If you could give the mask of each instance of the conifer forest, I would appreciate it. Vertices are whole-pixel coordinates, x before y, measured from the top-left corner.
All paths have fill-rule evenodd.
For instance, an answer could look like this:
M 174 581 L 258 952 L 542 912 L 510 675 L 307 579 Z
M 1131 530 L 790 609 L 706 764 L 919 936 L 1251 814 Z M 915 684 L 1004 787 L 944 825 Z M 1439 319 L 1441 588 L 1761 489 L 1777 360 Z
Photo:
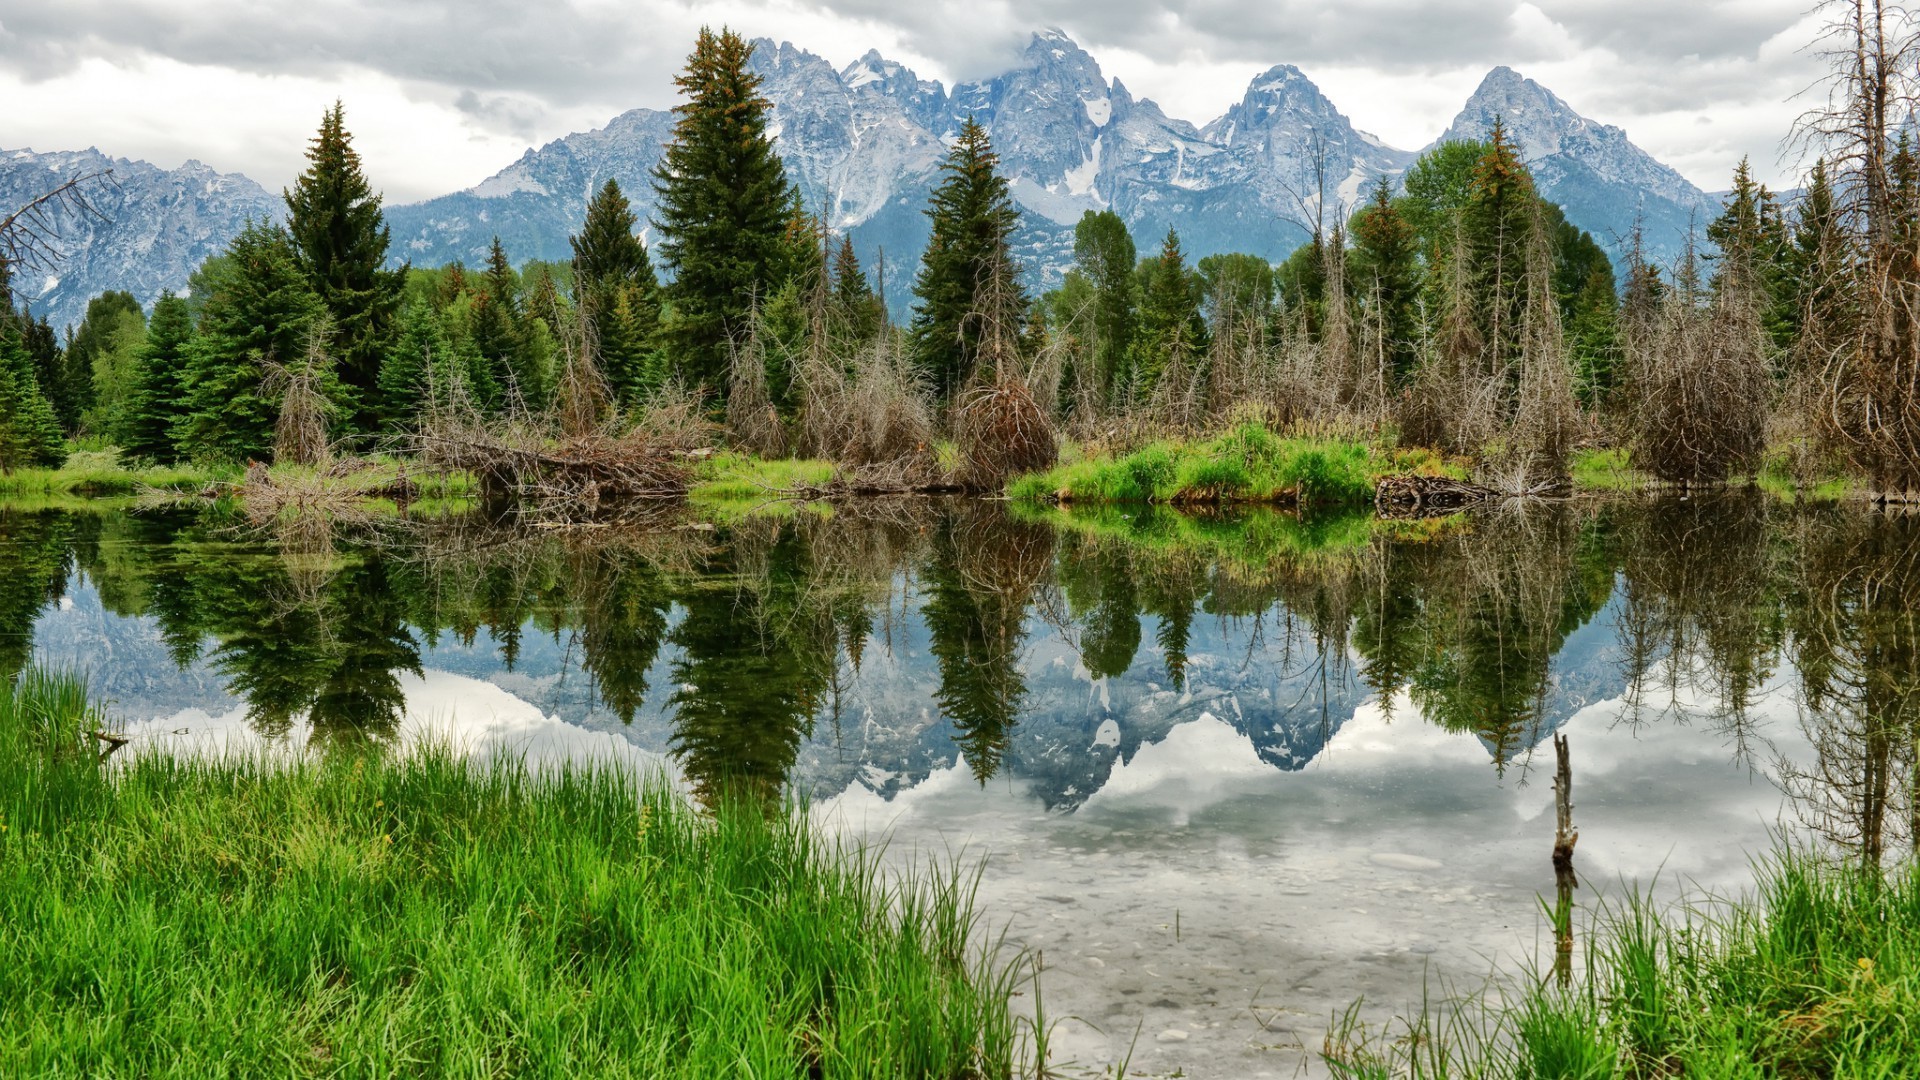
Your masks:
M 567 139 L 528 153 L 476 218 L 444 218 L 470 258 L 447 260 L 383 189 L 347 96 L 323 105 L 294 179 L 166 288 L 91 290 L 69 326 L 44 313 L 85 244 L 105 245 L 129 163 L 43 174 L 0 215 L 0 1076 L 487 1076 L 1620 1078 L 1920 1076 L 1920 357 L 1920 19 L 1879 0 L 1828 0 L 1807 48 L 1825 67 L 1790 131 L 1791 182 L 1745 158 L 1674 243 L 1670 217 L 1600 230 L 1562 160 L 1527 149 L 1538 115 L 1497 110 L 1389 167 L 1355 170 L 1315 133 L 1283 224 L 1304 238 L 1277 259 L 1243 208 L 1230 251 L 1186 173 L 1131 203 L 1104 187 L 1037 187 L 979 85 L 953 94 L 869 53 L 834 82 L 850 94 L 879 79 L 955 110 L 911 203 L 882 209 L 924 245 L 890 253 L 785 151 L 804 137 L 767 85 L 794 50 L 702 27 L 674 77 L 670 129 L 640 182 L 583 167 L 563 245 L 523 229 L 538 154 L 589 155 Z M 1086 177 L 1121 153 L 1112 102 L 1141 107 L 1118 83 L 1068 110 L 1097 129 Z M 1235 133 L 1185 125 L 1181 152 L 1228 154 Z M 1300 70 L 1280 66 L 1248 92 L 1297 92 Z M 1069 64 L 1079 47 L 1050 29 L 1031 46 Z

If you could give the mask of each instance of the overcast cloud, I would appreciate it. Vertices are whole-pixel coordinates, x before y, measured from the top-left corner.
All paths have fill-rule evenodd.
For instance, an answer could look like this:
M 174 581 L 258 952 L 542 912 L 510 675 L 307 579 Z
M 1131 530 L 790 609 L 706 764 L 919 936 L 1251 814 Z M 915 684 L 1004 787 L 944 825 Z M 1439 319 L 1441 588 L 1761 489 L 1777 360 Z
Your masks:
M 1720 189 L 1743 154 L 1774 184 L 1791 184 L 1796 163 L 1781 156 L 1782 138 L 1807 101 L 1793 97 L 1819 77 L 1806 0 L 1537 0 L 1525 4 L 1480 0 L 1114 0 L 1097 6 L 1081 0 L 717 0 L 576 0 L 548 5 L 488 0 L 0 0 L 0 147 L 101 150 L 173 167 L 189 157 L 281 187 L 299 170 L 301 151 L 325 104 L 340 96 L 375 182 L 395 201 L 411 201 L 475 184 L 534 144 L 601 124 L 623 109 L 672 105 L 672 79 L 701 23 L 725 23 L 748 35 L 790 40 L 842 66 L 871 47 L 947 83 L 1003 71 L 1035 28 L 1061 26 L 1138 96 L 1155 98 L 1172 114 L 1204 124 L 1239 97 L 1254 74 L 1277 62 L 1299 64 L 1359 126 L 1410 150 L 1435 138 L 1490 66 L 1508 64 L 1548 86 L 1583 114 L 1624 127 L 1635 141 L 1707 189 Z

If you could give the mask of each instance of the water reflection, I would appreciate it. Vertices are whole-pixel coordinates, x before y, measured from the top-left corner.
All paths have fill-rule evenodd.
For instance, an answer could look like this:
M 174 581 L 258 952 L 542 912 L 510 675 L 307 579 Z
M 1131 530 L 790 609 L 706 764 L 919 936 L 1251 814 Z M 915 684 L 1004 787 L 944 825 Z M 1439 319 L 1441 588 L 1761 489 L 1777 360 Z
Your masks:
M 214 510 L 138 514 L 0 510 L 0 672 L 21 667 L 47 611 L 85 582 L 114 618 L 146 617 L 174 665 L 208 669 L 262 735 L 280 735 L 302 721 L 325 746 L 390 742 L 407 706 L 401 682 L 464 650 L 478 674 L 519 672 L 532 649 L 536 681 L 577 673 L 596 714 L 654 731 L 698 789 L 773 797 L 797 776 L 805 746 L 836 745 L 843 760 L 816 769 L 889 791 L 936 766 L 940 739 L 979 784 L 1007 770 L 1032 779 L 1050 807 L 1071 809 L 1172 726 L 1209 714 L 1244 734 L 1267 766 L 1293 771 L 1312 761 L 1365 697 L 1481 743 L 1496 775 L 1505 775 L 1587 702 L 1621 697 L 1630 725 L 1707 720 L 1739 758 L 1780 775 L 1807 826 L 1875 862 L 1919 839 L 1920 525 L 1909 519 L 1771 503 L 1749 492 L 1715 498 L 1511 508 L 1436 522 L 1382 522 L 1363 517 L 1181 516 L 1161 511 L 1035 512 L 965 501 L 846 507 L 713 525 L 677 516 L 651 528 L 545 531 L 469 521 L 394 533 L 375 543 L 323 535 L 262 538 Z M 1793 677 L 1810 754 L 1780 762 L 1749 714 L 1784 670 Z M 113 673 L 124 706 L 164 679 L 152 670 Z M 82 663 L 113 653 L 74 645 Z

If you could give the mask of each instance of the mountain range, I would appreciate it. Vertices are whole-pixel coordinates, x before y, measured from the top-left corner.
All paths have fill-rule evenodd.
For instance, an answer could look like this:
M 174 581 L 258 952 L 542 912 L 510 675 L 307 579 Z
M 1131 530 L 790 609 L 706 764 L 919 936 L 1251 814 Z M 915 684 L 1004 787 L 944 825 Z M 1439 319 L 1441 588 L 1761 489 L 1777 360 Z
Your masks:
M 1331 222 L 1363 201 L 1376 177 L 1397 178 L 1418 156 L 1357 129 L 1298 67 L 1278 64 L 1253 79 L 1241 99 L 1204 127 L 1173 117 L 1103 74 L 1096 60 L 1058 30 L 1035 33 L 1017 65 L 993 78 L 946 87 L 872 51 L 842 69 L 792 44 L 757 41 L 752 63 L 772 104 L 775 143 L 808 204 L 852 236 L 864 265 L 880 272 L 896 316 L 904 315 L 928 224 L 923 211 L 951 139 L 970 115 L 989 129 L 1023 216 L 1017 251 L 1034 285 L 1050 286 L 1070 264 L 1073 224 L 1088 209 L 1112 209 L 1127 221 L 1144 256 L 1171 227 L 1190 258 L 1241 250 L 1279 261 L 1308 237 L 1315 218 Z M 14 290 L 57 325 L 78 322 L 91 295 L 124 288 L 148 304 L 165 288 L 183 289 L 190 271 L 254 217 L 280 217 L 282 200 L 241 174 L 220 174 L 194 160 L 173 171 L 89 151 L 52 153 L 0 150 L 0 207 L 19 205 L 66 177 L 111 167 L 114 181 L 94 199 L 103 217 L 66 222 L 66 257 L 52 274 L 21 273 Z M 634 109 L 596 130 L 567 136 L 532 150 L 473 188 L 387 210 L 395 259 L 422 265 L 481 261 L 496 234 L 514 259 L 565 259 L 591 192 L 610 177 L 619 181 L 643 219 L 654 205 L 651 171 L 673 132 L 670 110 Z M 1501 66 L 1488 74 L 1439 140 L 1483 137 L 1496 115 L 1508 125 L 1546 195 L 1616 256 L 1637 221 L 1656 260 L 1677 255 L 1690 225 L 1705 226 L 1719 202 L 1633 144 L 1623 130 L 1585 118 L 1541 85 Z

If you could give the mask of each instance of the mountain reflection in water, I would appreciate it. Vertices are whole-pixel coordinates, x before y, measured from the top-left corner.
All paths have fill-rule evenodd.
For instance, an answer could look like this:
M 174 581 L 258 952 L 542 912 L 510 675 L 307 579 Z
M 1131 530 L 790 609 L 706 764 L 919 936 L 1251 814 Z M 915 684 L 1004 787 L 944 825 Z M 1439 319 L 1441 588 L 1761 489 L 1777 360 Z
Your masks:
M 491 681 L 548 715 L 670 754 L 697 792 L 734 788 L 771 798 L 791 785 L 821 797 L 858 783 L 886 798 L 960 761 L 976 782 L 1016 776 L 1052 810 L 1073 810 L 1177 726 L 1208 715 L 1247 739 L 1267 768 L 1302 770 L 1369 698 L 1391 723 L 1424 723 L 1482 745 L 1496 783 L 1587 703 L 1618 698 L 1627 724 L 1705 721 L 1733 758 L 1777 773 L 1804 824 L 1873 860 L 1901 851 L 1920 835 L 1915 687 L 1920 684 L 1920 524 L 1907 518 L 1783 504 L 1736 492 L 1713 498 L 1534 505 L 1421 523 L 1253 512 L 1197 518 L 1157 510 L 1035 511 L 964 500 L 840 507 L 707 525 L 679 518 L 649 529 L 538 530 L 460 521 L 395 531 L 379 540 L 260 538 L 211 509 L 145 513 L 0 510 L 0 674 L 18 670 L 36 648 L 55 662 L 85 667 L 129 720 L 241 709 L 250 728 L 272 738 L 298 728 L 326 748 L 392 742 L 423 674 L 437 670 Z M 1786 762 L 1749 720 L 1755 702 L 1783 678 L 1798 697 L 1807 751 Z

